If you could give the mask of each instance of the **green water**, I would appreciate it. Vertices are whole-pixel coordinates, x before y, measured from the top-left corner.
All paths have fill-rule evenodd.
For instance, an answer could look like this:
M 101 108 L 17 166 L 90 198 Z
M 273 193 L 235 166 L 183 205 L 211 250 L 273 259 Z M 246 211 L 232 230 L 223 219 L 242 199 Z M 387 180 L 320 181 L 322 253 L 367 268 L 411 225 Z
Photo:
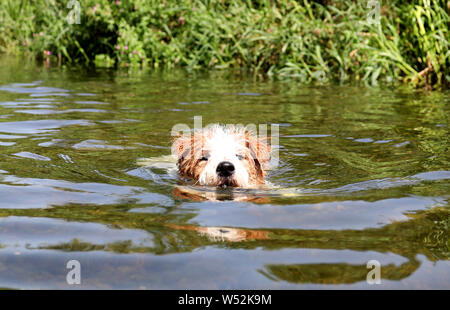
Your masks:
M 46 67 L 4 57 L 0 62 L 0 288 L 71 288 L 224 289 L 335 288 L 382 289 L 450 288 L 449 128 L 450 92 L 428 92 L 397 89 L 338 86 L 302 86 L 292 81 L 263 81 L 236 72 L 204 74 L 100 71 L 90 72 Z M 182 122 L 193 128 L 193 116 L 201 116 L 204 124 L 220 122 L 226 124 L 280 124 L 279 165 L 269 172 L 268 179 L 273 188 L 245 193 L 249 199 L 234 199 L 236 191 L 228 191 L 221 201 L 179 196 L 180 180 L 176 175 L 162 168 L 139 166 L 138 159 L 170 155 L 171 127 Z M 369 285 L 366 281 L 368 260 L 378 260 L 381 265 L 381 285 Z M 78 260 L 81 265 L 81 285 L 69 285 L 66 280 L 68 260 Z M 202 192 L 215 190 L 198 188 Z

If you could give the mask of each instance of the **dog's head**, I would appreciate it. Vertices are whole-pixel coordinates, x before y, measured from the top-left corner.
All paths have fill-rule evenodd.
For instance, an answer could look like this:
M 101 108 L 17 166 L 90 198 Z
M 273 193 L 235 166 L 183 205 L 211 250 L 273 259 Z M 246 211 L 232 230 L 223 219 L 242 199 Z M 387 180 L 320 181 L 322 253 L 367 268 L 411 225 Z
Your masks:
M 178 157 L 178 168 L 180 173 L 197 181 L 202 185 L 245 187 L 249 187 L 264 183 L 264 176 L 270 156 L 270 149 L 266 141 L 251 134 L 241 127 L 213 125 L 205 128 L 190 135 L 184 135 L 175 139 L 172 148 L 172 152 Z

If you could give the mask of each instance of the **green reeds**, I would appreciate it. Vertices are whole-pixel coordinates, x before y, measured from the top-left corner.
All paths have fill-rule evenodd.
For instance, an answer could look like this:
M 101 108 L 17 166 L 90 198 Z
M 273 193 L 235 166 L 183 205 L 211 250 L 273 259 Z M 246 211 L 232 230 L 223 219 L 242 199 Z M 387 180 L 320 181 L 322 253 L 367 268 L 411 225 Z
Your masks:
M 58 1 L 54 0 L 26 1 L 5 0 L 0 3 L 0 51 L 12 54 L 23 53 L 43 59 L 56 60 L 60 63 L 75 63 L 105 65 L 169 67 L 182 66 L 190 70 L 209 68 L 249 68 L 256 74 L 268 75 L 277 78 L 294 78 L 305 83 L 350 82 L 359 81 L 368 84 L 403 82 L 417 86 L 444 86 L 450 84 L 450 76 L 447 69 L 449 64 L 449 4 L 444 0 L 379 1 L 379 19 L 374 24 L 369 15 L 374 13 L 366 0 L 350 1 L 238 0 L 234 1 L 218 0 L 214 1 L 202 0 L 80 0 L 80 24 L 68 24 L 67 16 L 74 7 L 68 8 L 69 0 Z

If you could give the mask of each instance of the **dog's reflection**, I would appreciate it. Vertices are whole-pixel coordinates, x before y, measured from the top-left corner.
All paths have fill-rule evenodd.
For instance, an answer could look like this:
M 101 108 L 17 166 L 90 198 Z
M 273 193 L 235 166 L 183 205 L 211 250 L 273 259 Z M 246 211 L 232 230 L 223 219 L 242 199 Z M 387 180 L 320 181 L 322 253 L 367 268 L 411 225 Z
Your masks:
M 205 190 L 198 189 L 194 186 L 185 186 L 179 185 L 173 191 L 174 195 L 180 198 L 187 199 L 195 201 L 224 201 L 247 202 L 251 202 L 268 203 L 270 198 L 263 196 L 258 196 L 250 192 L 241 191 L 237 191 L 231 188 L 222 189 L 220 188 Z
M 235 228 L 225 227 L 203 227 L 183 225 L 178 225 L 170 224 L 169 227 L 173 229 L 182 230 L 194 231 L 198 232 L 201 236 L 205 236 L 212 241 L 217 242 L 238 242 L 256 240 L 268 240 L 268 232 L 260 230 L 255 230 Z

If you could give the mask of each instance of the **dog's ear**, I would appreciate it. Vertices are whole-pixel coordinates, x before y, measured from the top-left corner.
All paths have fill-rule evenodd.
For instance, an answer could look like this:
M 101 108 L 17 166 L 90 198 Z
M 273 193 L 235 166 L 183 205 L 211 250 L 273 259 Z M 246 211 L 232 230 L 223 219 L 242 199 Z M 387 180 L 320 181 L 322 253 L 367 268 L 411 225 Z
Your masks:
M 188 156 L 191 151 L 192 147 L 192 139 L 191 135 L 181 135 L 179 136 L 174 138 L 174 140 L 172 146 L 172 154 L 175 155 L 180 159 Z
M 172 147 L 172 154 L 176 155 L 179 160 L 186 159 L 195 159 L 195 155 L 197 157 L 202 148 L 204 144 L 204 136 L 200 133 L 196 133 L 191 135 L 187 134 L 177 137 L 174 141 Z
M 261 164 L 257 158 L 256 159 L 255 157 L 254 162 L 256 173 L 258 177 L 258 178 L 263 179 L 264 179 L 264 170 Z
M 257 137 L 246 132 L 246 146 L 250 151 L 251 157 L 255 160 L 255 164 L 258 169 L 258 167 L 262 170 L 267 169 L 270 158 L 271 149 L 268 143 L 266 138 Z

